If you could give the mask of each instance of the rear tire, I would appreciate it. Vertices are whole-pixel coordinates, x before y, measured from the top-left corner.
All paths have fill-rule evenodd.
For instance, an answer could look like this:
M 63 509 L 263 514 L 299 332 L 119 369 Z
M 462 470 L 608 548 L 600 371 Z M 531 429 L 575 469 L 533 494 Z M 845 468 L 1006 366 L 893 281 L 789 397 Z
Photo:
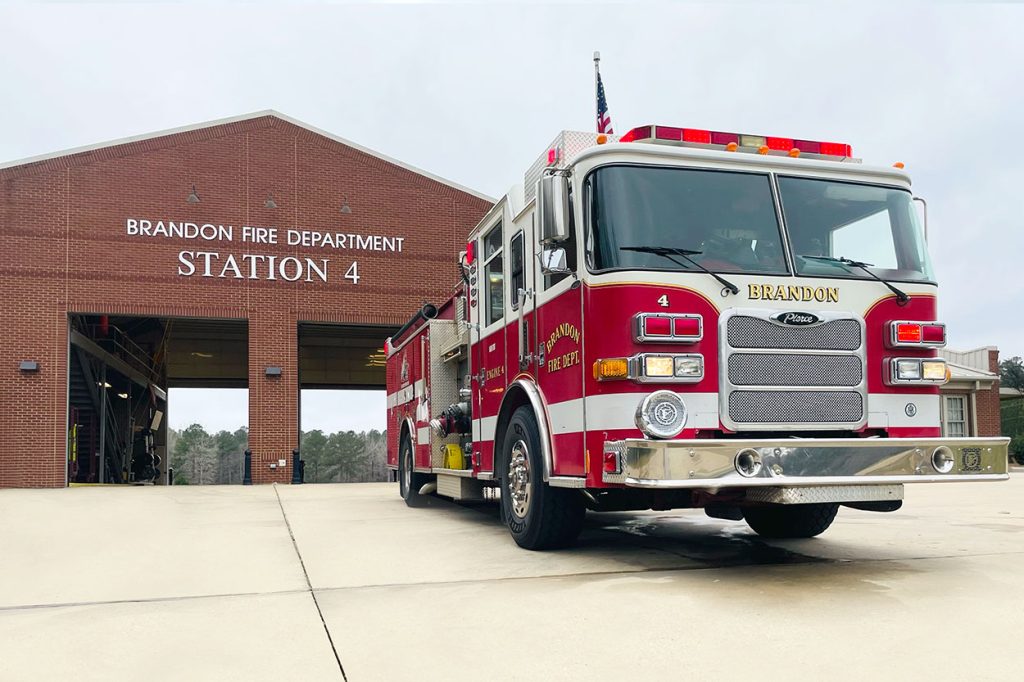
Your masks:
M 402 438 L 399 450 L 399 463 L 398 476 L 401 498 L 410 506 L 416 506 L 422 499 L 419 490 L 425 482 L 423 474 L 419 474 L 414 471 L 413 447 L 409 438 L 406 434 Z
M 810 538 L 820 534 L 829 528 L 836 516 L 839 505 L 832 503 L 816 503 L 818 504 L 776 505 L 744 508 L 743 515 L 748 525 L 761 537 L 781 539 Z
M 565 547 L 572 544 L 581 532 L 586 511 L 582 496 L 575 490 L 549 487 L 543 480 L 543 464 L 539 432 L 535 415 L 528 406 L 522 406 L 515 411 L 510 419 L 500 453 L 499 468 L 502 516 L 514 539 L 519 546 L 532 551 Z

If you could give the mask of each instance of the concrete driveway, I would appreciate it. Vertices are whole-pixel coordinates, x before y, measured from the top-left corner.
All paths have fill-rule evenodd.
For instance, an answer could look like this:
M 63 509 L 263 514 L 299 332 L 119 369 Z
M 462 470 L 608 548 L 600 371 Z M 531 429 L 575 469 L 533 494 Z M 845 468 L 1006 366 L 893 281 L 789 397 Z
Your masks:
M 461 507 L 439 500 L 419 508 L 406 508 L 393 484 L 258 487 L 80 488 L 65 490 L 0 490 L 0 680 L 233 680 L 417 680 L 794 679 L 862 680 L 866 678 L 1017 679 L 1024 664 L 1024 471 L 1007 483 L 908 486 L 905 509 L 888 516 L 845 509 L 824 537 L 802 541 L 762 541 L 740 523 L 709 519 L 698 511 L 592 514 L 577 549 L 537 554 L 517 549 L 489 506 Z

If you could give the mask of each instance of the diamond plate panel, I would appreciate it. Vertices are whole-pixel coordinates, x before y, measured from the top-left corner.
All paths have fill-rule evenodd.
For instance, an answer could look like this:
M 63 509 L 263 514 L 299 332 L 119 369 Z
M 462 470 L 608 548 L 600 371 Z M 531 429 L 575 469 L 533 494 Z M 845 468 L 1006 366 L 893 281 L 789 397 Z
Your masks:
M 890 485 L 813 486 L 806 486 L 790 488 L 775 488 L 771 487 L 748 489 L 745 497 L 747 501 L 770 504 L 803 504 L 826 503 L 867 502 L 902 500 L 904 496 L 902 484 Z
M 429 356 L 430 360 L 429 391 L 426 409 L 428 413 L 424 421 L 428 421 L 450 405 L 459 402 L 457 370 L 454 363 L 445 363 L 441 357 L 442 353 L 460 340 L 460 328 L 456 320 L 444 320 L 434 319 L 429 322 Z M 442 468 L 444 463 L 444 445 L 449 444 L 460 444 L 458 433 L 442 439 L 430 429 L 431 464 L 432 468 Z
M 524 177 L 524 191 L 526 204 L 534 198 L 536 191 L 536 185 L 543 172 L 548 166 L 548 151 L 552 149 L 558 149 L 560 153 L 559 161 L 551 167 L 562 169 L 570 166 L 583 151 L 596 146 L 597 133 L 592 133 L 576 131 L 561 131 L 545 149 L 538 159 L 529 167 Z M 608 142 L 618 142 L 618 136 L 608 135 Z

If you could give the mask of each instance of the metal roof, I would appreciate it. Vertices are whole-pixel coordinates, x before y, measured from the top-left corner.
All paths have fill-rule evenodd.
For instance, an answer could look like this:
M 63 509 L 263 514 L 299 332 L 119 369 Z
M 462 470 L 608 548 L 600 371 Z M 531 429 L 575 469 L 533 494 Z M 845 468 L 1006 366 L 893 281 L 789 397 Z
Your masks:
M 979 381 L 990 382 L 998 380 L 999 377 L 993 373 L 954 363 L 947 360 L 947 365 L 950 369 L 951 381 Z

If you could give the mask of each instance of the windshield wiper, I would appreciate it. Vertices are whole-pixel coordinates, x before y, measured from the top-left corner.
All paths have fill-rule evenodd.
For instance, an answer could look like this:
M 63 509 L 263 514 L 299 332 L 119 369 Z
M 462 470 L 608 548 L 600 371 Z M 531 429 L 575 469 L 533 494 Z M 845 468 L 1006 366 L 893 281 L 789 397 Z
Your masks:
M 686 268 L 684 264 L 672 256 L 679 256 L 698 269 L 713 277 L 734 295 L 739 293 L 739 287 L 725 279 L 691 258 L 690 256 L 703 254 L 703 251 L 670 247 L 650 246 L 621 246 L 619 250 L 656 254 Z
M 812 260 L 838 264 L 846 266 L 858 268 L 869 275 L 870 277 L 883 284 L 896 295 L 899 305 L 904 305 L 911 299 L 908 295 L 887 281 L 879 277 L 868 268 L 873 267 L 873 265 L 868 263 L 857 261 L 844 257 L 833 257 L 809 255 L 800 255 L 799 257 Z

